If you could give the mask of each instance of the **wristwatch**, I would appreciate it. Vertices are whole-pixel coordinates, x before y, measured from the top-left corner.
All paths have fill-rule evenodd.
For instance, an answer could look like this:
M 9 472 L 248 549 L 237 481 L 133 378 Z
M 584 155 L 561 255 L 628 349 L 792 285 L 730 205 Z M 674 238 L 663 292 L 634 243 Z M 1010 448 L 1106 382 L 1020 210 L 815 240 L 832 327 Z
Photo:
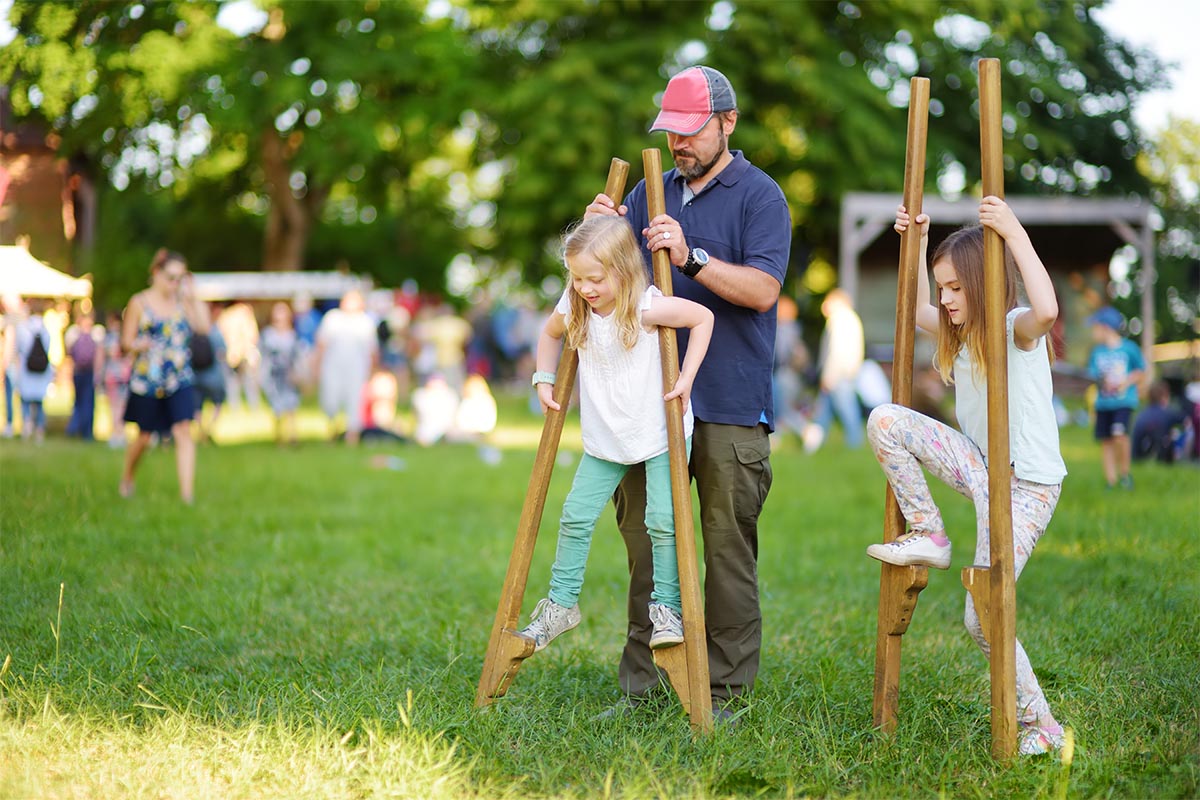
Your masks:
M 709 262 L 710 258 L 708 253 L 702 248 L 696 247 L 689 250 L 688 258 L 683 265 L 678 268 L 680 272 L 686 276 L 694 278 Z
M 542 371 L 535 371 L 532 376 L 532 385 L 536 387 L 539 384 L 544 383 L 554 385 L 556 380 L 556 374 L 552 372 Z

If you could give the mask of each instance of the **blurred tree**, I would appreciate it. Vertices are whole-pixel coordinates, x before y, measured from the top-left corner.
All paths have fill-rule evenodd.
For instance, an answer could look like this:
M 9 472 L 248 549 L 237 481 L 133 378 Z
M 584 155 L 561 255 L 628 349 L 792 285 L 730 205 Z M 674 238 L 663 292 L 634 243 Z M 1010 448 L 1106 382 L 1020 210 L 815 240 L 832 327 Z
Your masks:
M 230 154 L 230 161 L 246 152 L 246 192 L 240 202 L 257 205 L 260 195 L 268 198 L 263 267 L 301 269 L 310 233 L 317 223 L 369 226 L 390 210 L 411 212 L 407 199 L 420 163 L 441 153 L 444 141 L 458 125 L 472 57 L 448 22 L 423 20 L 424 1 L 356 1 L 270 4 L 268 23 L 260 32 L 238 39 L 226 69 L 205 82 L 210 95 L 205 105 L 214 131 L 212 151 Z M 417 218 L 430 223 L 432 216 L 417 209 Z
M 310 237 L 317 226 L 341 226 L 393 246 L 372 255 L 372 271 L 421 273 L 440 282 L 445 247 L 457 243 L 456 227 L 444 225 L 446 184 L 450 170 L 420 169 L 427 160 L 444 157 L 464 107 L 474 56 L 448 20 L 426 20 L 419 0 L 264 4 L 269 17 L 260 30 L 238 37 L 217 25 L 217 2 L 106 3 L 82 2 L 15 3 L 12 14 L 19 35 L 0 57 L 0 80 L 11 82 L 11 103 L 19 117 L 41 119 L 62 138 L 62 151 L 96 155 L 119 190 L 139 182 L 173 189 L 174 199 L 210 192 L 224 198 L 233 213 L 262 218 L 261 256 L 250 261 L 269 269 L 303 269 Z M 214 254 L 218 265 L 242 261 L 222 237 L 226 253 Z M 211 211 L 215 197 L 193 204 Z M 426 242 L 438 242 L 441 252 L 431 253 Z M 400 228 L 389 236 L 383 221 Z M 318 266 L 333 267 L 327 256 Z
M 1137 161 L 1152 184 L 1152 200 L 1162 215 L 1163 225 L 1158 237 L 1156 260 L 1155 302 L 1157 323 L 1156 341 L 1192 340 L 1200 337 L 1200 119 L 1187 119 L 1172 115 L 1164 129 L 1155 136 Z M 1140 308 L 1135 295 L 1130 291 L 1129 299 L 1122 304 L 1129 316 L 1138 316 Z M 1135 265 L 1133 284 L 1141 286 L 1141 262 Z
M 475 38 L 482 43 L 491 86 L 476 105 L 488 122 L 481 130 L 480 157 L 502 163 L 505 175 L 492 252 L 501 264 L 518 267 L 531 282 L 562 267 L 553 253 L 553 239 L 602 188 L 612 156 L 630 161 L 630 189 L 642 173 L 641 149 L 665 144 L 661 135 L 647 135 L 646 128 L 656 114 L 655 97 L 666 83 L 664 60 L 686 40 L 704 35 L 704 16 L 687 13 L 695 7 L 684 3 L 569 0 L 551 3 L 497 1 L 466 4 Z
M 932 77 L 928 187 L 950 193 L 974 190 L 980 167 L 976 59 L 993 55 L 1004 60 L 1005 153 L 1011 193 L 1145 193 L 1147 185 L 1132 163 L 1139 144 L 1131 114 L 1133 97 L 1155 83 L 1155 61 L 1113 39 L 1089 15 L 1096 3 L 978 0 L 948 4 L 893 2 L 690 2 L 643 0 L 602 3 L 574 0 L 552 3 L 467 3 L 497 86 L 482 106 L 494 124 L 485 152 L 509 165 L 498 224 L 496 255 L 523 262 L 528 278 L 558 269 L 544 247 L 596 192 L 610 155 L 625 157 L 639 176 L 641 148 L 665 144 L 664 137 L 645 133 L 667 78 L 684 66 L 704 62 L 724 71 L 737 89 L 742 113 L 732 144 L 775 178 L 787 194 L 797 228 L 793 258 L 801 268 L 807 255 L 834 261 L 841 195 L 850 190 L 900 191 L 909 78 L 919 74 Z
M 942 5 L 895 0 L 781 3 L 764 0 L 555 0 L 339 0 L 319 3 L 259 0 L 267 19 L 259 30 L 235 36 L 215 22 L 223 5 L 212 0 L 117 4 L 95 0 L 17 0 L 11 14 L 19 35 L 0 55 L 0 76 L 20 117 L 43 120 L 62 137 L 64 153 L 82 153 L 101 165 L 116 188 L 169 189 L 173 212 L 196 217 L 173 223 L 174 229 L 210 239 L 195 246 L 219 263 L 241 263 L 245 247 L 224 234 L 262 225 L 261 264 L 273 268 L 332 265 L 344 259 L 390 283 L 417 276 L 426 287 L 539 280 L 559 270 L 552 246 L 558 233 L 600 188 L 611 155 L 628 159 L 639 177 L 641 149 L 665 144 L 665 137 L 645 133 L 668 77 L 685 66 L 706 62 L 726 72 L 738 90 L 742 116 L 732 144 L 779 181 L 789 199 L 796 228 L 793 277 L 812 258 L 834 262 L 840 199 L 847 190 L 900 191 L 908 83 L 913 74 L 932 77 L 929 186 L 947 194 L 975 191 L 979 172 L 976 61 L 981 55 L 1003 58 L 1007 175 L 1009 192 L 1146 194 L 1150 185 L 1133 163 L 1141 144 L 1131 113 L 1134 98 L 1158 80 L 1155 59 L 1124 46 L 1092 20 L 1093 0 L 963 0 Z

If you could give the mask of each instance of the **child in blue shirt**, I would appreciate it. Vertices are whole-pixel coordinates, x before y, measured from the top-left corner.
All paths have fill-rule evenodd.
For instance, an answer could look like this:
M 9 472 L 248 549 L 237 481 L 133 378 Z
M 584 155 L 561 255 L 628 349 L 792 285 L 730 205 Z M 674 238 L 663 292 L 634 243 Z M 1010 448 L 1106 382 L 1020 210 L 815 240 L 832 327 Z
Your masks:
M 1123 316 L 1113 307 L 1105 306 L 1088 318 L 1096 345 L 1091 351 L 1088 367 L 1089 374 L 1096 383 L 1098 391 L 1095 403 L 1095 437 L 1101 444 L 1104 473 L 1109 488 L 1121 487 L 1127 489 L 1133 489 L 1133 481 L 1130 473 L 1131 451 L 1131 419 L 1139 401 L 1138 386 L 1144 374 L 1145 363 L 1140 350 L 1133 342 L 1121 336 L 1120 329 L 1124 321 Z

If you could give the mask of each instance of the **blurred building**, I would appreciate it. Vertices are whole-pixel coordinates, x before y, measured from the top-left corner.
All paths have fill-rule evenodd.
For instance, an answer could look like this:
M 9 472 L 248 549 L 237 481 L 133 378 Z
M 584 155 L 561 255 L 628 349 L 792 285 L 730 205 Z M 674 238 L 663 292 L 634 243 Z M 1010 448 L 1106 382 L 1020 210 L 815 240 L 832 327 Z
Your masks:
M 0 86 L 0 245 L 26 243 L 32 255 L 74 275 L 88 271 L 88 265 L 79 263 L 79 257 L 90 252 L 95 236 L 96 192 L 87 161 L 81 158 L 65 158 L 58 150 L 58 137 L 31 123 L 15 124 L 5 87 Z
M 1092 344 L 1086 319 L 1096 308 L 1109 302 L 1110 263 L 1116 251 L 1129 244 L 1138 249 L 1140 262 L 1153 274 L 1155 244 L 1151 206 L 1141 201 L 1111 198 L 1014 196 L 1006 198 L 1029 234 L 1054 283 L 1060 304 L 1060 318 L 1053 335 L 1060 362 L 1055 372 L 1065 381 L 1084 365 Z M 895 311 L 900 238 L 892 229 L 900 194 L 848 193 L 842 200 L 838 283 L 850 293 L 862 318 L 869 356 L 890 362 L 895 330 Z M 930 254 L 941 240 L 958 228 L 978 222 L 978 200 L 969 196 L 953 202 L 926 195 L 922 210 L 931 216 Z M 1141 293 L 1142 349 L 1150 364 L 1155 314 L 1153 292 Z M 933 351 L 931 338 L 917 336 L 916 364 L 928 364 Z

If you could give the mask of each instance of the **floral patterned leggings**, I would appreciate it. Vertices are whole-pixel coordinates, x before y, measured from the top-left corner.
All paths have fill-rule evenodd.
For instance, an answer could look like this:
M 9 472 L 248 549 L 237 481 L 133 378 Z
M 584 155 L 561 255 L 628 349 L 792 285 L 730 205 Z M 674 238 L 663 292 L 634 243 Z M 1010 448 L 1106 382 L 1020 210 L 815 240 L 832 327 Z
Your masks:
M 899 404 L 885 404 L 874 409 L 869 418 L 867 432 L 872 448 L 885 473 L 911 531 L 930 534 L 946 530 L 939 510 L 932 500 L 921 466 L 975 503 L 977 519 L 977 536 L 974 565 L 990 565 L 988 478 L 986 462 L 980 448 L 964 434 Z M 1017 579 L 1054 513 L 1061 491 L 1061 485 L 1044 485 L 1013 477 L 1012 520 L 1016 575 Z M 1050 709 L 1019 639 L 1016 643 L 1016 686 L 1019 722 L 1030 725 L 1050 715 Z M 989 651 L 972 598 L 967 594 L 964 624 L 986 657 Z

